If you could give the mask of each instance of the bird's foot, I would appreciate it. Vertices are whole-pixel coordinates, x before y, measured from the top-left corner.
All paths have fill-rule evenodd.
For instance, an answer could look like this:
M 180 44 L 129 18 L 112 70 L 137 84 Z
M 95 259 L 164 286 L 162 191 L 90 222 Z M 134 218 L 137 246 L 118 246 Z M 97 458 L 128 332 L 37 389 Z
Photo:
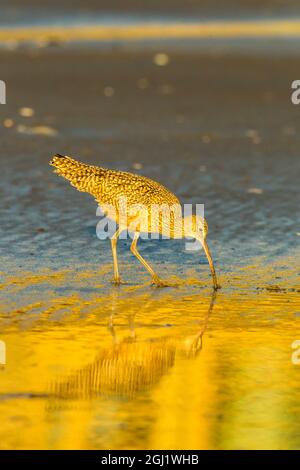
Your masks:
M 163 281 L 159 278 L 157 277 L 153 277 L 152 280 L 152 285 L 156 287 L 170 287 L 170 285 Z
M 122 281 L 120 277 L 116 278 L 115 277 L 112 281 L 112 284 L 116 286 L 118 286 L 126 284 L 126 282 Z

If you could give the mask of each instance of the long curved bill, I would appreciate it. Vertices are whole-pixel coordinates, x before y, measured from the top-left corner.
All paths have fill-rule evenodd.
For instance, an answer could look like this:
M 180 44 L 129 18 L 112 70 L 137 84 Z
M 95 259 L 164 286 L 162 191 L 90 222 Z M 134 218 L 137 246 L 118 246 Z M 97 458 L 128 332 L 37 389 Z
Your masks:
M 217 277 L 216 274 L 212 257 L 206 241 L 204 238 L 200 239 L 200 241 L 202 245 L 209 263 L 210 268 L 213 280 L 214 289 L 216 290 L 220 288 L 220 286 L 217 281 Z

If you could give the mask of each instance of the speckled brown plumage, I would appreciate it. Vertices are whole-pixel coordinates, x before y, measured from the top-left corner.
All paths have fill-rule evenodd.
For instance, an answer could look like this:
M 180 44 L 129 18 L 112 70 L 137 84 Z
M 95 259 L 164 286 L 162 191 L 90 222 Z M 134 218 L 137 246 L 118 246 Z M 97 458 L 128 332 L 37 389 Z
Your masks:
M 142 204 L 149 206 L 152 204 L 166 204 L 171 205 L 180 203 L 176 196 L 161 184 L 144 176 L 122 171 L 107 169 L 95 166 L 85 164 L 75 160 L 70 157 L 57 155 L 51 160 L 51 165 L 55 167 L 55 173 L 70 181 L 70 183 L 80 191 L 87 192 L 94 196 L 94 197 L 99 204 L 106 204 L 117 205 L 120 196 L 126 196 L 129 204 Z
M 137 210 L 129 211 L 137 206 L 143 206 L 143 211 L 146 215 L 148 219 L 148 231 L 151 232 L 151 227 L 152 219 L 154 219 L 155 205 L 162 206 L 162 211 L 158 214 L 157 221 L 157 232 L 165 235 L 170 234 L 171 238 L 183 236 L 182 227 L 182 219 L 177 224 L 173 221 L 176 219 L 176 212 L 174 208 L 181 210 L 180 202 L 176 196 L 165 187 L 159 183 L 144 176 L 122 171 L 107 169 L 82 163 L 75 160 L 70 157 L 57 155 L 52 160 L 51 165 L 55 167 L 55 173 L 70 181 L 70 183 L 80 191 L 87 192 L 91 194 L 109 217 L 116 220 L 119 225 L 120 214 L 124 201 L 124 196 L 126 199 L 126 213 L 128 220 L 126 226 L 133 220 L 137 214 Z M 169 219 L 162 216 L 169 209 Z M 109 208 L 110 205 L 114 210 L 114 214 Z M 176 226 L 181 223 L 180 227 Z
M 55 173 L 70 181 L 71 185 L 80 191 L 90 193 L 104 210 L 108 217 L 115 220 L 119 226 L 111 240 L 114 263 L 115 282 L 120 283 L 116 249 L 116 242 L 121 230 L 127 228 L 132 232 L 132 222 L 138 221 L 138 225 L 134 226 L 134 235 L 131 250 L 150 273 L 155 284 L 162 285 L 161 281 L 151 267 L 137 250 L 136 245 L 140 232 L 159 233 L 172 238 L 180 238 L 186 236 L 192 236 L 199 240 L 205 250 L 212 272 L 215 288 L 218 288 L 212 260 L 205 240 L 208 229 L 205 219 L 199 216 L 189 216 L 190 222 L 187 229 L 182 217 L 180 202 L 174 194 L 161 184 L 141 175 L 84 164 L 70 157 L 56 154 L 50 163 L 55 169 Z M 126 218 L 125 224 L 123 217 L 125 212 Z M 135 212 L 130 211 L 134 208 Z M 126 199 L 126 205 L 123 204 Z

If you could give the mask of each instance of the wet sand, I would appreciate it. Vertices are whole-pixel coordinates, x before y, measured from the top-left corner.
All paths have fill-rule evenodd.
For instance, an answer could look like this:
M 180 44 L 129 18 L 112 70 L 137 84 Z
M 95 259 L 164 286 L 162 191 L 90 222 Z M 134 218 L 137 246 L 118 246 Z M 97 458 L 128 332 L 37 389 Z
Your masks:
M 53 0 L 50 2 L 46 1 L 41 4 L 38 0 L 31 0 L 26 2 L 26 7 L 22 0 L 2 0 L 3 11 L 7 13 L 6 20 L 11 17 L 14 22 L 18 18 L 24 18 L 24 13 L 34 11 L 38 14 L 48 15 L 52 12 L 59 12 L 63 14 L 67 12 L 77 16 L 87 13 L 110 13 L 114 12 L 126 14 L 139 14 L 140 12 L 153 14 L 166 15 L 174 14 L 181 15 L 223 16 L 230 15 L 238 16 L 243 14 L 256 16 L 261 15 L 265 16 L 286 14 L 287 12 L 291 14 L 299 13 L 299 3 L 295 0 L 286 0 L 283 2 L 280 0 L 245 0 L 241 1 L 233 0 L 223 0 L 221 4 L 218 0 L 164 0 L 164 2 L 157 0 L 153 0 L 150 2 L 140 2 L 136 0 L 128 0 L 124 2 L 121 0 L 87 0 L 84 3 L 80 0 L 73 0 L 72 4 L 67 0 Z
M 0 120 L 13 119 L 13 127 L 0 126 L 1 152 L 1 290 L 0 339 L 6 342 L 8 363 L 1 371 L 1 448 L 238 448 L 299 448 L 299 369 L 291 362 L 292 342 L 298 338 L 299 294 L 299 107 L 290 104 L 290 83 L 300 75 L 300 66 L 295 57 L 231 54 L 217 47 L 209 52 L 168 50 L 136 50 L 124 47 L 82 49 L 57 47 L 0 51 L 1 77 L 7 84 L 7 105 L 0 107 Z M 129 241 L 119 242 L 120 271 L 128 284 L 117 289 L 111 285 L 112 267 L 109 242 L 96 239 L 96 206 L 91 197 L 77 191 L 53 174 L 48 164 L 53 153 L 69 154 L 89 163 L 138 172 L 158 180 L 175 192 L 183 202 L 204 203 L 209 227 L 208 241 L 223 285 L 206 320 L 212 298 L 210 272 L 203 255 L 185 252 L 182 241 L 141 241 L 141 253 L 154 264 L 161 275 L 178 286 L 160 290 L 150 288 L 150 279 L 129 252 Z M 103 358 L 109 358 L 113 375 L 127 363 L 133 364 L 137 356 L 143 375 L 122 380 L 117 390 L 105 379 L 99 384 L 90 371 L 101 371 Z M 191 345 L 207 320 L 202 350 L 191 352 Z M 156 52 L 168 52 L 169 64 L 161 68 L 152 61 Z M 34 117 L 21 117 L 17 111 L 24 106 L 35 109 Z M 69 382 L 70 396 L 59 396 Z M 84 385 L 76 378 L 83 371 Z

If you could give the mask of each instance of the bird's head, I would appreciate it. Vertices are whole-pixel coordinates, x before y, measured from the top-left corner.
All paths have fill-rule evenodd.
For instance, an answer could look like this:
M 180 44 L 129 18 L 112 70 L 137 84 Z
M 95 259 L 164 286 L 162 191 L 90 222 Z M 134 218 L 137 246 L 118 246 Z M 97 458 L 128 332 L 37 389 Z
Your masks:
M 186 215 L 183 220 L 183 226 L 184 236 L 187 237 L 191 237 L 196 239 L 200 241 L 205 239 L 207 235 L 208 231 L 208 226 L 207 222 L 204 217 L 203 217 L 199 215 L 194 215 L 190 214 L 192 215 Z

